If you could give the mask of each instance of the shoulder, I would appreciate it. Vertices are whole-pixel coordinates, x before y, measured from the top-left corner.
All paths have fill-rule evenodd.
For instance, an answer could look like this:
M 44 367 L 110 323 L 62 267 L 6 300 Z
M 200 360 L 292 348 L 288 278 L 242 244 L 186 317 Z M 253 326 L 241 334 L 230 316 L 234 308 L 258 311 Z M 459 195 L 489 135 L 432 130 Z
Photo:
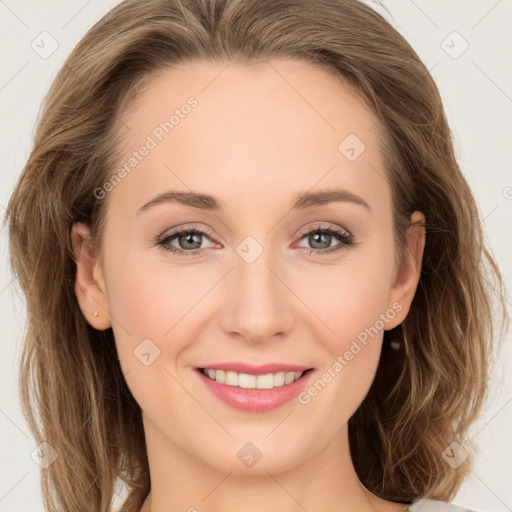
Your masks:
M 474 510 L 448 503 L 427 499 L 421 499 L 410 506 L 408 510 L 411 512 L 479 512 Z

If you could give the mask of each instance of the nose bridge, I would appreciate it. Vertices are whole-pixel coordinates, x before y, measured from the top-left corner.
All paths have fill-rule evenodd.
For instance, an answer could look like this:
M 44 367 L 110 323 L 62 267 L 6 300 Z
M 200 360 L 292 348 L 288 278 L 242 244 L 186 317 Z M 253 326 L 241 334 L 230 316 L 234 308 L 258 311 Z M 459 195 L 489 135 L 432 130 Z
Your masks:
M 292 319 L 289 292 L 279 278 L 278 265 L 270 247 L 266 247 L 253 237 L 248 236 L 236 248 L 233 257 L 233 269 L 231 273 L 231 286 L 229 292 L 230 296 L 224 305 L 223 319 L 225 332 L 237 332 L 245 338 L 252 341 L 263 341 L 271 337 L 275 334 L 284 332 L 289 329 Z M 264 239 L 268 242 L 269 238 Z

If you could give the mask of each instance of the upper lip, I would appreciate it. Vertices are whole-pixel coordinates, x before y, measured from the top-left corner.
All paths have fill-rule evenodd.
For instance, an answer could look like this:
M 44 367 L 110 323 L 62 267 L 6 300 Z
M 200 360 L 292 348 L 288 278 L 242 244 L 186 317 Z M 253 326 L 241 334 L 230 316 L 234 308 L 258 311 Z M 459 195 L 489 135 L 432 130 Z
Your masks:
M 198 368 L 203 368 L 228 371 L 233 371 L 238 373 L 242 373 L 256 375 L 262 375 L 281 372 L 289 372 L 293 371 L 302 372 L 312 368 L 313 367 L 292 364 L 272 363 L 261 365 L 253 365 L 241 362 L 227 362 L 223 363 L 207 364 Z

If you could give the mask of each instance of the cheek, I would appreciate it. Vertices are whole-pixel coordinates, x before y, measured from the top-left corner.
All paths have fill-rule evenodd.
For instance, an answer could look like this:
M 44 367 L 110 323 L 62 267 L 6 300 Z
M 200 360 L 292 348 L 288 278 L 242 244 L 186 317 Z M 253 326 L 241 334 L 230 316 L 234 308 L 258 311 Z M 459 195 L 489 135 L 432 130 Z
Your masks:
M 175 290 L 179 283 L 173 283 L 154 280 L 154 274 L 145 269 L 135 261 L 131 261 L 128 257 L 125 261 L 115 266 L 113 272 L 110 273 L 109 289 L 113 291 L 109 295 L 109 306 L 116 322 L 123 325 L 134 339 L 152 337 L 159 338 L 172 326 L 173 314 L 179 303 L 179 293 Z
M 144 411 L 149 414 L 160 411 L 169 403 L 178 404 L 179 408 L 186 408 L 186 398 L 181 387 L 175 382 L 181 378 L 179 366 L 182 354 L 190 342 L 197 337 L 194 330 L 198 324 L 194 306 L 208 290 L 208 286 L 199 282 L 197 276 L 183 268 L 178 268 L 172 272 L 162 267 L 150 265 L 138 258 L 136 254 L 125 254 L 125 258 L 110 261 L 107 285 L 115 342 L 122 370 L 125 376 L 127 384 L 135 399 Z
M 207 270 L 200 272 L 191 265 L 177 265 L 172 267 L 163 259 L 157 262 L 150 262 L 135 252 L 125 252 L 123 258 L 111 259 L 108 263 L 108 279 L 107 283 L 109 307 L 113 320 L 113 328 L 120 359 L 126 367 L 138 366 L 133 353 L 144 340 L 150 339 L 160 351 L 156 366 L 174 367 L 179 365 L 179 359 L 191 340 L 199 338 L 201 329 L 201 315 L 204 315 L 204 304 L 209 301 L 202 301 L 219 278 L 215 271 Z
M 327 268 L 307 281 L 302 280 L 302 296 L 307 297 L 307 303 L 316 315 L 325 325 L 325 335 L 321 337 L 329 342 L 331 353 L 337 353 L 341 350 L 346 350 L 350 344 L 351 340 L 364 338 L 364 333 L 375 328 L 382 330 L 381 314 L 385 314 L 388 300 L 391 271 L 390 258 L 382 258 L 378 261 L 374 260 L 365 262 L 363 258 L 357 257 L 352 266 L 348 260 L 346 265 Z
M 318 331 L 318 338 L 327 356 L 323 358 L 322 373 L 316 390 L 312 390 L 312 394 L 319 393 L 331 411 L 337 411 L 339 421 L 344 422 L 357 409 L 370 387 L 377 368 L 381 351 L 383 332 L 386 326 L 396 315 L 396 310 L 388 311 L 387 302 L 392 271 L 393 257 L 392 248 L 387 252 L 382 250 L 373 252 L 379 258 L 359 254 L 353 258 L 347 258 L 343 265 L 323 269 L 322 274 L 303 282 L 302 295 L 308 290 L 307 302 L 311 309 L 322 322 Z M 306 395 L 305 402 L 310 398 Z M 321 281 L 324 285 L 318 286 Z

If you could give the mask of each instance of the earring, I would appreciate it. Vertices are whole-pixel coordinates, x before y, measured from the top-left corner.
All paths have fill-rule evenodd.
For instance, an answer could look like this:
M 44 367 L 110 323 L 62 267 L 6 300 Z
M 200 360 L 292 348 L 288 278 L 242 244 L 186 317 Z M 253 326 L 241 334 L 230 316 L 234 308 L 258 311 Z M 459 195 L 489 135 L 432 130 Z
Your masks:
M 95 312 L 92 312 L 93 317 L 96 318 L 98 316 L 98 312 L 94 311 Z

